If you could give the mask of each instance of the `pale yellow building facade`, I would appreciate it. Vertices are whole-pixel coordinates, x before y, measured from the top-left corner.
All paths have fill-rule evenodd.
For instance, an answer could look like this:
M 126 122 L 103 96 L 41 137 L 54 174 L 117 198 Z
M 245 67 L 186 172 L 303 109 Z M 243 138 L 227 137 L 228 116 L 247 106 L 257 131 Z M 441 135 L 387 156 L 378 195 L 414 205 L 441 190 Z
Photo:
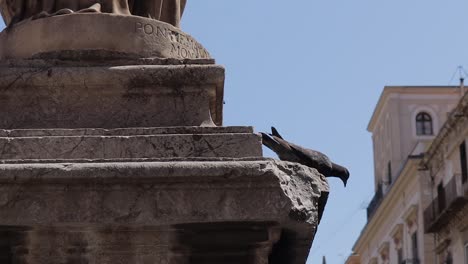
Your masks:
M 424 156 L 422 163 L 424 173 L 421 178 L 423 183 L 430 191 L 425 193 L 422 200 L 424 211 L 424 224 L 426 233 L 432 234 L 435 247 L 432 253 L 437 263 L 456 264 L 460 263 L 468 264 L 468 164 L 467 160 L 468 140 L 468 92 L 459 102 L 455 109 L 450 114 L 448 119 Z
M 423 263 L 430 264 L 441 263 L 436 261 L 435 253 L 437 244 L 432 233 L 428 233 L 425 227 L 425 215 L 426 209 L 433 200 L 431 181 L 427 181 L 428 174 L 424 159 L 434 140 L 438 138 L 453 110 L 460 102 L 462 95 L 461 87 L 421 86 L 394 86 L 385 87 L 375 109 L 369 124 L 368 129 L 372 134 L 374 157 L 374 171 L 375 195 L 367 208 L 368 220 L 353 248 L 354 253 L 347 260 L 347 264 L 404 264 Z

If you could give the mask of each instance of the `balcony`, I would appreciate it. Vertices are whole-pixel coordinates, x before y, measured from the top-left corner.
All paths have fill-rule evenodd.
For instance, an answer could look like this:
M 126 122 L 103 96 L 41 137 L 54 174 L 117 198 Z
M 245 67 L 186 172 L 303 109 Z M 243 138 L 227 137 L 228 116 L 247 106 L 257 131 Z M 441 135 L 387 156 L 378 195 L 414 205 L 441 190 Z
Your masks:
M 373 215 L 377 209 L 381 202 L 383 198 L 383 193 L 382 186 L 380 183 L 378 186 L 375 194 L 368 206 L 367 209 L 367 219 L 369 220 Z
M 460 174 L 455 174 L 449 182 L 441 190 L 438 195 L 424 211 L 424 224 L 426 233 L 432 233 L 437 232 L 450 221 L 450 220 L 468 201 L 468 181 L 462 184 L 462 178 Z

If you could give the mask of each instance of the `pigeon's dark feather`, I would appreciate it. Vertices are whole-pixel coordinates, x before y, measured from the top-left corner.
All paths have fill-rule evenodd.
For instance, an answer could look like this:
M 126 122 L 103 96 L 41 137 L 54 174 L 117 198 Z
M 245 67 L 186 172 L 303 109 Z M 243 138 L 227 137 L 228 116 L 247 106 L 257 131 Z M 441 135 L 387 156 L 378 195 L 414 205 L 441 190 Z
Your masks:
M 282 160 L 294 162 L 299 162 L 299 157 L 295 156 L 288 142 L 274 136 L 270 137 L 270 136 L 264 133 L 261 133 L 262 137 L 262 140 L 263 144 L 276 153 L 279 157 Z
M 349 171 L 344 167 L 334 163 L 324 154 L 318 151 L 305 148 L 289 142 L 283 139 L 276 129 L 272 126 L 272 132 L 271 136 L 261 132 L 263 144 L 276 153 L 281 160 L 299 163 L 316 169 L 322 174 L 327 177 L 337 177 L 341 179 L 346 187 L 349 176 Z
M 301 163 L 310 167 L 316 168 L 319 172 L 326 176 L 330 176 L 331 169 L 332 167 L 332 163 L 328 157 L 322 153 L 312 150 L 304 148 L 294 144 L 291 144 L 291 148 L 294 152 L 296 156 L 300 158 L 302 162 Z
M 272 136 L 277 137 L 281 139 L 283 139 L 283 138 L 279 133 L 275 127 L 271 127 L 272 135 Z

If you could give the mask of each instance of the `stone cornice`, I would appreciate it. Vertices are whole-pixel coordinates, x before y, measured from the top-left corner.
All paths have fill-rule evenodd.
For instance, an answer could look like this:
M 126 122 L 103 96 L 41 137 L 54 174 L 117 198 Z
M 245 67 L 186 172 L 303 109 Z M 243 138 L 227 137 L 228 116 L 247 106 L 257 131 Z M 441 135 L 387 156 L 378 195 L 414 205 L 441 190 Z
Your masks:
M 385 86 L 380 96 L 371 118 L 367 127 L 368 131 L 372 132 L 374 129 L 388 100 L 393 96 L 398 95 L 398 96 L 405 95 L 406 97 L 411 96 L 416 96 L 419 98 L 423 97 L 423 95 L 433 95 L 439 97 L 444 94 L 449 95 L 454 95 L 458 88 L 457 86 Z

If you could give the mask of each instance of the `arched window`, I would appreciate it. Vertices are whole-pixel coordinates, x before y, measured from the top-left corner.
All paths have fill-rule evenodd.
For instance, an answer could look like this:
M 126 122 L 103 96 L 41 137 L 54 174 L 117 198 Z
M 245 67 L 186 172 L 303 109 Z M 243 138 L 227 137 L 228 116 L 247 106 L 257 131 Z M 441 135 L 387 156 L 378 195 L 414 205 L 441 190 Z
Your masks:
M 416 134 L 419 135 L 433 135 L 433 123 L 432 118 L 428 113 L 424 112 L 421 112 L 417 114 L 416 119 Z

